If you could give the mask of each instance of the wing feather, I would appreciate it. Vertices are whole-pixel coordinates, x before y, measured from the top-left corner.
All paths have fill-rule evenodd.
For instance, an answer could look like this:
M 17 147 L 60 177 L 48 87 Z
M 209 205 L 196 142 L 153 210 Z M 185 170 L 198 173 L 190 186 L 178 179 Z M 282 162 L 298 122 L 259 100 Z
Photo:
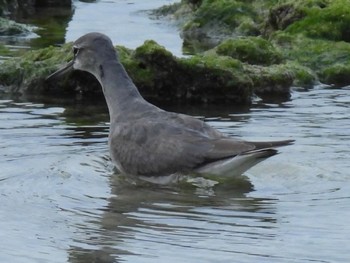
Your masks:
M 181 171 L 186 172 L 206 163 L 236 155 L 256 148 L 253 144 L 238 140 L 234 140 L 225 136 L 202 121 L 185 115 L 172 115 L 170 114 L 165 122 L 163 116 L 160 120 L 149 118 L 139 118 L 131 122 L 119 123 L 114 129 L 110 136 L 110 148 L 112 158 L 123 171 L 130 174 L 149 176 L 158 176 L 177 172 Z

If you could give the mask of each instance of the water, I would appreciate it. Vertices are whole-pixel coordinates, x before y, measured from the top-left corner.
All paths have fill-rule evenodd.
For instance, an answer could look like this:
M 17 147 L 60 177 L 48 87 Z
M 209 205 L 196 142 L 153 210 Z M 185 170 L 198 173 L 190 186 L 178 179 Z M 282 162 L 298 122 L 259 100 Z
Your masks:
M 350 257 L 350 246 L 348 240 L 350 229 L 348 222 L 350 215 L 349 132 L 349 89 L 336 89 L 318 88 L 306 92 L 294 91 L 291 101 L 278 105 L 256 102 L 250 110 L 242 112 L 219 108 L 220 115 L 213 116 L 214 108 L 187 109 L 182 107 L 182 111 L 199 116 L 209 116 L 206 121 L 224 132 L 247 139 L 296 138 L 295 145 L 280 149 L 282 153 L 258 165 L 245 174 L 254 186 L 254 190 L 238 189 L 232 182 L 213 188 L 207 187 L 191 188 L 179 186 L 162 187 L 149 185 L 136 185 L 126 181 L 115 173 L 108 158 L 107 146 L 108 120 L 106 108 L 103 103 L 91 107 L 90 101 L 78 103 L 69 101 L 50 103 L 21 102 L 14 100 L 0 100 L 0 145 L 2 156 L 0 160 L 0 194 L 1 200 L 0 219 L 0 262 L 346 262 Z
M 235 181 L 229 180 L 213 187 L 182 185 L 163 187 L 146 184 L 136 184 L 121 177 L 114 170 L 108 158 L 107 144 L 108 126 L 107 109 L 104 102 L 84 100 L 45 98 L 10 98 L 4 95 L 0 95 L 0 262 L 22 263 L 53 262 L 100 262 L 184 262 L 293 263 L 318 262 L 323 263 L 348 262 L 350 258 L 349 236 L 350 198 L 350 155 L 349 87 L 337 89 L 318 86 L 310 90 L 295 89 L 289 102 L 274 104 L 256 100 L 251 108 L 237 108 L 229 105 L 190 107 L 167 105 L 167 109 L 184 112 L 201 117 L 210 124 L 228 134 L 250 140 L 262 140 L 295 138 L 296 144 L 281 149 L 281 153 L 247 171 L 245 180 Z M 98 1 L 95 6 L 110 3 L 106 1 Z M 146 35 L 139 35 L 138 40 L 146 39 Z M 113 4 L 128 1 L 109 1 Z M 75 15 L 80 12 L 77 7 Z
M 66 37 L 66 41 L 74 41 L 83 34 L 96 31 L 107 34 L 112 39 L 113 43 L 126 46 L 129 48 L 135 48 L 143 44 L 146 39 L 152 39 L 163 45 L 176 56 L 182 55 L 182 41 L 179 35 L 179 31 L 176 26 L 166 21 L 154 19 L 150 19 L 150 10 L 154 9 L 166 4 L 170 4 L 179 1 L 173 0 L 160 0 L 144 1 L 140 0 L 132 1 L 118 1 L 102 0 L 98 2 L 98 12 L 96 12 L 96 3 L 86 3 L 78 1 L 74 2 L 76 9 L 73 19 L 68 25 Z

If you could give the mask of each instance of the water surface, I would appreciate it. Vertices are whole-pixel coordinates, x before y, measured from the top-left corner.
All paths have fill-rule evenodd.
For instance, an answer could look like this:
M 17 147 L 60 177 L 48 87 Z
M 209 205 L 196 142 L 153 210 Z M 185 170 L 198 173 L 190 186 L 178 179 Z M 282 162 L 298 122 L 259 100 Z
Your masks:
M 0 180 L 1 209 L 0 236 L 1 262 L 346 262 L 350 255 L 348 219 L 350 215 L 349 157 L 349 89 L 338 89 L 316 88 L 306 92 L 294 91 L 292 101 L 281 104 L 267 104 L 257 101 L 250 110 L 238 111 L 228 106 L 225 110 L 221 107 L 181 108 L 181 112 L 187 112 L 199 116 L 209 116 L 204 120 L 224 132 L 249 140 L 292 138 L 296 139 L 295 145 L 281 149 L 281 154 L 267 160 L 246 173 L 247 179 L 254 185 L 254 190 L 237 187 L 236 182 L 230 181 L 215 187 L 191 187 L 175 186 L 163 187 L 133 183 L 117 176 L 109 160 L 107 149 L 108 117 L 104 102 L 94 106 L 89 101 L 77 103 L 70 101 L 55 103 L 41 103 L 0 100 L 0 146 L 2 154 Z

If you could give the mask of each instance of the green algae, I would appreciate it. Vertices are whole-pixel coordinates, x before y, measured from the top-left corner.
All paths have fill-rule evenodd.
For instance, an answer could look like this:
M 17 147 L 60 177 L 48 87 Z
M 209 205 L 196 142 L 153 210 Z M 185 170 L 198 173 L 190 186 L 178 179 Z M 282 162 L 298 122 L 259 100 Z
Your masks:
M 216 48 L 217 54 L 222 55 L 230 56 L 239 60 L 250 64 L 254 64 L 267 65 L 276 64 L 282 62 L 282 55 L 272 44 L 272 43 L 260 37 L 247 37 L 243 38 L 233 39 L 228 39 L 219 44 Z
M 133 54 L 134 61 L 133 65 L 138 65 L 138 68 L 130 68 L 128 63 L 124 64 L 130 74 L 139 85 L 141 92 L 150 97 L 157 99 L 153 94 L 157 94 L 158 99 L 169 100 L 177 99 L 197 102 L 228 101 L 233 101 L 237 103 L 249 103 L 251 94 L 251 80 L 243 74 L 243 68 L 240 61 L 228 57 L 209 55 L 203 55 L 193 56 L 189 58 L 177 58 L 164 48 L 153 41 L 146 41 L 143 45 L 137 48 Z M 141 71 L 142 76 L 139 80 L 140 73 L 133 73 Z
M 208 0 L 198 1 L 194 4 L 184 0 L 172 8 L 168 8 L 168 12 L 181 13 L 181 9 L 188 12 L 189 8 L 183 8 L 190 5 L 193 15 L 186 14 L 186 22 L 182 27 L 185 49 L 190 52 L 199 53 L 215 47 L 215 52 L 219 55 L 229 56 L 248 64 L 265 66 L 279 64 L 287 70 L 291 71 L 294 78 L 293 85 L 307 85 L 320 81 L 330 84 L 342 83 L 347 85 L 345 75 L 347 71 L 349 56 L 350 31 L 348 26 L 350 22 L 350 2 L 346 0 L 265 0 L 254 0 L 248 1 L 232 0 Z
M 196 97 L 201 96 L 200 92 L 206 95 L 206 102 L 221 101 L 234 101 L 242 104 L 250 103 L 252 92 L 253 83 L 249 76 L 245 74 L 243 64 L 239 61 L 230 57 L 210 55 L 196 55 L 190 58 L 181 60 L 183 66 L 184 72 L 192 72 L 188 77 L 190 85 L 188 90 L 187 97 Z
M 4 61 L 0 68 L 0 85 L 13 87 L 12 92 L 18 92 L 30 91 L 37 92 L 43 89 L 45 77 L 57 69 L 57 66 L 72 59 L 71 44 L 67 44 L 60 48 L 50 46 L 50 47 L 38 50 L 28 51 L 19 57 Z
M 283 48 L 285 58 L 304 67 L 309 68 L 310 72 L 312 70 L 319 80 L 327 84 L 337 84 L 341 83 L 346 85 L 350 83 L 343 82 L 348 78 L 344 78 L 340 72 L 346 72 L 346 69 L 350 60 L 350 43 L 342 41 L 335 41 L 319 39 L 314 39 L 307 37 L 303 34 L 299 34 L 291 35 L 283 32 L 276 34 L 272 40 Z M 339 76 L 340 80 L 336 80 Z
M 244 69 L 241 62 L 230 57 L 211 55 L 203 55 L 186 58 L 178 58 L 174 56 L 167 50 L 153 41 L 147 41 L 134 51 L 120 46 L 116 47 L 121 61 L 140 91 L 147 99 L 173 102 L 178 101 L 205 102 L 224 101 L 245 104 L 250 103 L 252 91 L 252 82 L 248 75 L 244 74 Z M 5 61 L 0 69 L 0 85 L 12 87 L 12 92 L 31 93 L 38 93 L 47 92 L 48 88 L 63 93 L 69 93 L 76 92 L 77 87 L 83 86 L 84 90 L 79 92 L 94 94 L 102 92 L 96 80 L 87 73 L 77 71 L 64 80 L 46 84 L 45 78 L 72 58 L 71 44 L 67 44 L 61 47 L 51 47 L 30 51 L 15 59 Z
M 204 0 L 202 1 L 183 1 L 175 6 L 167 6 L 162 12 L 181 17 L 181 11 L 186 13 L 184 32 L 188 32 L 200 43 L 206 34 L 219 34 L 217 45 L 208 51 L 188 57 L 178 58 L 154 41 L 149 40 L 134 50 L 119 46 L 116 47 L 120 58 L 127 71 L 146 98 L 165 101 L 221 102 L 231 102 L 245 104 L 250 103 L 253 92 L 260 96 L 276 94 L 288 98 L 291 86 L 311 86 L 319 81 L 330 84 L 343 85 L 350 85 L 350 45 L 347 41 L 347 30 L 344 25 L 348 22 L 348 2 L 340 0 L 331 1 L 319 0 L 294 1 L 288 0 L 252 1 Z M 19 58 L 4 63 L 0 70 L 0 84 L 16 87 L 17 91 L 27 91 L 40 92 L 45 90 L 44 78 L 71 58 L 70 45 L 66 45 L 61 48 L 50 47 L 41 50 L 28 52 Z M 53 84 L 57 90 L 64 84 L 66 90 L 74 91 L 79 83 L 90 86 L 86 73 L 74 73 L 75 81 L 70 80 Z M 92 90 L 101 92 L 95 81 L 94 88 L 87 88 L 88 93 Z M 322 32 L 317 26 L 325 28 Z
M 322 76 L 321 80 L 325 83 L 334 84 L 337 86 L 344 86 L 349 85 L 350 81 L 350 63 L 346 63 L 342 64 L 341 63 L 337 63 L 335 64 L 330 66 L 323 69 L 322 72 L 321 76 Z
M 286 31 L 293 34 L 298 33 L 302 33 L 309 37 L 314 38 L 319 38 L 336 41 L 350 41 L 350 31 L 349 27 L 350 19 L 350 2 L 342 0 L 334 0 L 332 1 L 314 1 L 319 3 L 311 8 L 305 9 L 305 17 L 289 26 Z

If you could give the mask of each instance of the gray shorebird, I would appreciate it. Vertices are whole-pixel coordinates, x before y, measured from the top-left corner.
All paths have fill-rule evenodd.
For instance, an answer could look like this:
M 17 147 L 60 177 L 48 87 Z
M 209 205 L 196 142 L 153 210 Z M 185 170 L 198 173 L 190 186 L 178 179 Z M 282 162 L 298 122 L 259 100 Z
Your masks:
M 142 96 L 120 62 L 116 51 L 109 37 L 100 33 L 88 33 L 75 41 L 73 46 L 74 58 L 64 67 L 49 76 L 48 80 L 55 78 L 73 69 L 89 72 L 98 80 L 102 88 L 108 107 L 110 119 L 109 142 L 110 155 L 113 162 L 120 171 L 127 175 L 136 176 L 147 181 L 158 183 L 169 183 L 177 179 L 179 174 L 200 173 L 228 176 L 240 175 L 251 167 L 267 158 L 277 154 L 276 147 L 292 144 L 293 140 L 262 142 L 253 142 L 232 138 L 215 129 L 204 122 L 188 115 L 165 111 L 146 101 Z

